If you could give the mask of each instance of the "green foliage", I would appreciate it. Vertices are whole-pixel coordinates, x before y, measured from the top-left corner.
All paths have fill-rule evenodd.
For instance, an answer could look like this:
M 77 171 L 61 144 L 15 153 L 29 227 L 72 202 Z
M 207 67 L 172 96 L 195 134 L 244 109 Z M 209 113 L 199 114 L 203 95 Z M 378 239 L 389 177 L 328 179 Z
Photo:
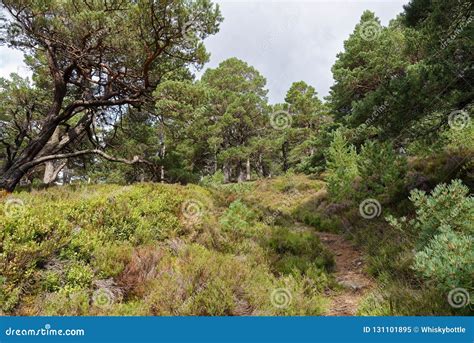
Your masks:
M 92 269 L 88 265 L 80 264 L 74 264 L 69 267 L 66 273 L 66 279 L 67 285 L 73 288 L 87 288 L 91 283 L 94 275 Z
M 317 208 L 310 202 L 299 207 L 292 213 L 296 218 L 302 222 L 316 229 L 317 231 L 332 232 L 336 233 L 340 231 L 341 226 L 338 218 L 328 216 L 319 212 Z
M 212 193 L 201 187 L 142 183 L 131 186 L 102 185 L 59 187 L 46 190 L 15 194 L 25 205 L 16 211 L 10 210 L 3 204 L 5 211 L 0 212 L 2 242 L 0 260 L 2 280 L 0 287 L 1 312 L 6 314 L 45 315 L 316 315 L 322 314 L 324 303 L 321 292 L 328 287 L 330 278 L 326 274 L 332 262 L 331 257 L 314 235 L 294 233 L 287 230 L 276 233 L 270 245 L 267 234 L 271 228 L 264 223 L 259 209 L 254 208 L 244 200 L 235 200 L 237 194 L 245 198 L 255 190 L 255 184 L 216 185 L 212 187 Z M 267 192 L 286 193 L 298 188 L 303 192 L 312 192 L 316 184 L 299 176 L 288 176 L 269 188 Z M 275 307 L 271 300 L 272 291 L 282 287 L 291 293 L 291 302 L 284 308 Z M 198 216 L 192 217 L 183 206 L 191 199 L 198 208 Z M 235 198 L 216 209 L 212 194 L 217 198 Z M 97 293 L 106 298 L 107 305 L 96 304 Z M 162 273 L 171 269 L 174 273 Z
M 413 288 L 410 280 L 398 279 L 394 279 L 385 273 L 378 278 L 378 286 L 364 298 L 358 308 L 357 315 L 366 316 L 405 316 L 409 315 L 418 316 L 422 315 L 429 316 L 435 313 L 439 315 L 450 315 L 452 310 L 445 302 L 445 296 L 441 295 L 437 290 L 429 285 L 423 285 L 422 289 Z
M 95 251 L 94 251 L 92 264 L 94 268 L 99 271 L 98 275 L 101 279 L 105 279 L 117 276 L 121 274 L 129 261 L 130 261 L 133 248 L 125 243 L 107 243 L 96 247 Z
M 40 313 L 47 316 L 53 316 L 80 315 L 84 316 L 91 313 L 90 296 L 86 290 L 64 290 L 52 293 L 48 293 L 42 298 L 37 299 L 35 306 L 36 308 L 36 313 Z
M 281 166 L 283 173 L 291 168 L 295 168 L 299 170 L 306 170 L 308 161 L 314 153 L 314 148 L 312 145 L 312 140 L 318 133 L 323 125 L 327 120 L 327 108 L 320 100 L 315 89 L 303 81 L 299 81 L 292 84 L 286 95 L 284 104 L 278 104 L 272 107 L 274 113 L 281 113 L 284 118 L 288 123 L 287 127 L 280 128 L 277 141 L 281 151 Z
M 198 81 L 188 67 L 201 67 L 209 58 L 201 40 L 217 32 L 221 18 L 219 8 L 208 0 L 89 2 L 65 1 L 3 0 L 2 5 L 11 13 L 0 33 L 0 41 L 23 50 L 32 75 L 32 82 L 15 74 L 8 80 L 0 78 L 0 188 L 12 191 L 21 179 L 32 192 L 0 193 L 0 315 L 320 315 L 323 309 L 321 293 L 331 287 L 334 259 L 312 232 L 295 221 L 302 222 L 319 230 L 348 232 L 366 253 L 367 269 L 380 283 L 361 304 L 360 315 L 465 314 L 469 309 L 454 310 L 446 305 L 446 293 L 455 288 L 473 289 L 474 240 L 472 95 L 473 8 L 471 1 L 410 1 L 403 13 L 384 27 L 374 13 L 365 10 L 332 68 L 334 83 L 325 102 L 321 101 L 314 87 L 302 81 L 292 83 L 282 104 L 268 105 L 265 77 L 255 68 L 234 56 L 205 71 Z M 64 163 L 78 185 L 37 191 L 41 174 Z M 117 164 L 83 152 L 66 159 L 38 162 L 41 156 L 100 148 L 115 156 L 133 156 L 133 163 Z M 361 220 L 358 204 L 369 197 L 382 202 L 384 213 L 394 213 L 399 218 Z M 277 288 L 289 293 L 292 300 L 284 309 L 271 303 L 271 293 Z M 109 296 L 110 304 L 101 307 L 92 299 L 97 293 Z M 283 115 L 283 127 L 276 127 L 275 113 Z M 433 192 L 414 190 L 408 200 L 404 190 L 419 188 Z M 407 157 L 396 152 L 399 146 L 405 146 Z M 316 173 L 311 179 L 294 172 Z M 163 183 L 201 184 L 185 187 Z M 144 181 L 160 181 L 164 184 L 149 184 Z M 85 186 L 85 180 L 99 185 Z M 112 182 L 128 186 L 104 185 Z
M 275 263 L 275 267 L 278 272 L 285 274 L 296 271 L 306 273 L 309 269 L 313 267 L 330 271 L 334 266 L 334 261 L 333 257 L 321 244 L 317 236 L 310 232 L 293 232 L 286 228 L 278 228 L 273 230 L 268 240 L 268 244 L 271 249 L 278 257 Z
M 229 207 L 220 219 L 220 223 L 224 232 L 230 232 L 237 235 L 247 235 L 252 234 L 252 229 L 256 216 L 254 212 L 250 209 L 240 200 L 236 200 L 229 205 Z
M 445 144 L 447 144 L 447 148 L 452 151 L 474 151 L 474 123 L 466 121 L 466 125 L 459 127 L 453 128 L 445 132 L 443 136 L 445 139 Z M 471 115 L 466 112 L 465 115 Z
M 13 191 L 23 176 L 42 163 L 34 160 L 40 151 L 45 155 L 113 146 L 116 153 L 156 160 L 157 145 L 162 145 L 164 138 L 155 136 L 153 102 L 149 95 L 161 82 L 171 79 L 191 79 L 190 66 L 201 67 L 209 58 L 202 40 L 218 31 L 219 24 L 222 20 L 218 6 L 209 0 L 191 1 L 180 0 L 169 3 L 150 1 L 77 2 L 73 0 L 43 2 L 34 0 L 15 1 L 7 0 L 2 2 L 2 8 L 11 15 L 2 19 L 0 42 L 23 51 L 33 75 L 32 86 L 16 77 L 12 86 L 0 81 L 1 112 L 9 131 L 0 151 L 2 171 L 0 178 L 0 187 Z M 146 173 L 156 174 L 156 164 L 148 161 L 147 167 L 129 167 L 111 174 L 116 181 L 131 180 L 135 181 Z M 106 180 L 110 166 L 106 164 L 96 170 L 96 176 Z M 77 160 L 83 165 L 99 163 L 81 152 Z M 97 89 L 96 82 L 84 82 L 100 75 L 101 90 Z M 159 179 L 155 174 L 150 179 Z M 88 93 L 86 105 L 84 95 Z M 79 55 L 73 51 L 83 51 Z
M 388 27 L 383 27 L 374 13 L 368 11 L 364 12 L 354 31 L 344 43 L 344 51 L 340 53 L 332 69 L 335 82 L 330 91 L 329 101 L 338 122 L 355 129 L 369 129 L 362 139 L 377 137 L 382 140 L 391 138 L 415 140 L 419 137 L 439 137 L 447 126 L 447 116 L 454 110 L 461 110 L 472 104 L 472 93 L 468 86 L 457 81 L 460 74 L 465 79 L 472 79 L 472 71 L 469 67 L 468 51 L 472 51 L 472 4 L 466 0 L 459 1 L 455 3 L 414 0 L 407 5 L 403 14 L 389 23 Z M 363 34 L 366 27 L 372 29 Z M 457 74 L 453 70 L 463 71 Z
M 416 253 L 413 268 L 421 274 L 425 279 L 436 281 L 437 287 L 446 291 L 459 287 L 471 290 L 474 286 L 473 280 L 474 270 L 474 253 L 473 249 L 474 243 L 474 234 L 460 234 L 455 232 L 448 227 L 442 227 L 440 233 L 433 237 L 423 249 Z
M 456 233 L 474 235 L 474 226 L 472 220 L 474 213 L 474 198 L 468 195 L 470 191 L 458 180 L 454 180 L 450 185 L 440 184 L 428 195 L 422 191 L 413 191 L 410 198 L 416 209 L 416 218 L 410 223 L 419 234 L 418 245 L 421 247 L 425 246 L 432 238 L 447 228 Z
M 207 69 L 200 81 L 209 91 L 210 100 L 206 112 L 207 119 L 209 124 L 206 128 L 208 143 L 213 144 L 207 149 L 214 153 L 212 164 L 222 166 L 225 174 L 225 182 L 238 179 L 242 180 L 246 161 L 252 157 L 254 158 L 258 155 L 262 158 L 261 153 L 253 150 L 258 148 L 252 141 L 265 126 L 267 122 L 265 115 L 267 90 L 265 88 L 266 80 L 255 68 L 236 58 L 230 58 L 220 63 L 216 69 Z
M 1 241 L 0 265 L 5 282 L 2 288 L 6 302 L 11 309 L 24 296 L 23 292 L 33 292 L 38 281 L 37 271 L 50 264 L 57 265 L 54 269 L 45 272 L 41 286 L 50 291 L 88 289 L 93 281 L 99 277 L 105 278 L 120 275 L 128 261 L 132 247 L 138 245 L 183 234 L 184 228 L 180 206 L 184 199 L 197 197 L 197 193 L 189 189 L 170 186 L 142 184 L 132 187 L 102 186 L 58 188 L 29 194 L 25 193 L 14 194 L 19 206 L 17 210 L 9 209 L 8 199 L 4 204 L 0 213 Z M 208 198 L 206 204 L 213 204 Z M 12 293 L 13 288 L 19 291 Z
M 342 130 L 337 130 L 334 134 L 332 142 L 327 152 L 327 173 L 328 191 L 331 197 L 335 200 L 341 200 L 349 198 L 353 191 L 353 183 L 359 174 L 358 167 L 358 157 L 354 146 L 349 145 L 343 134 Z
M 61 275 L 59 272 L 53 271 L 46 271 L 43 276 L 42 284 L 42 288 L 46 291 L 49 292 L 55 292 L 60 290 L 62 284 Z
M 222 171 L 217 171 L 217 172 L 211 175 L 205 176 L 200 182 L 200 184 L 207 187 L 211 187 L 216 185 L 220 185 L 224 183 L 224 175 Z
M 468 195 L 468 189 L 458 179 L 449 184 L 439 184 L 429 195 L 422 191 L 413 191 L 410 198 L 416 208 L 416 218 L 407 222 L 405 217 L 398 221 L 390 217 L 391 225 L 399 229 L 404 229 L 417 235 L 416 244 L 416 251 L 413 268 L 427 280 L 435 282 L 436 288 L 444 292 L 456 287 L 460 287 L 471 290 L 473 286 L 472 282 L 474 254 L 472 250 L 472 245 L 474 238 L 474 226 L 472 220 L 474 213 L 474 198 Z
M 149 296 L 146 300 L 154 315 L 218 315 L 285 314 L 316 314 L 321 313 L 321 300 L 317 294 L 306 289 L 308 280 L 300 276 L 283 279 L 276 279 L 264 265 L 257 264 L 251 260 L 243 261 L 226 254 L 213 253 L 200 246 L 192 245 L 177 256 L 170 256 L 160 261 L 160 268 L 175 270 L 175 273 L 161 273 L 157 279 L 150 283 L 150 289 Z M 273 289 L 277 289 L 284 285 L 292 295 L 293 301 L 287 308 L 279 309 L 272 305 L 270 296 Z M 169 289 L 174 289 L 173 295 L 169 293 Z
M 367 198 L 369 196 L 377 198 L 380 201 L 392 200 L 398 194 L 403 193 L 405 181 L 405 176 L 407 168 L 406 158 L 397 154 L 394 149 L 391 143 L 380 143 L 372 141 L 367 141 L 362 147 L 358 159 L 358 168 L 360 179 L 359 190 L 355 196 L 360 200 Z

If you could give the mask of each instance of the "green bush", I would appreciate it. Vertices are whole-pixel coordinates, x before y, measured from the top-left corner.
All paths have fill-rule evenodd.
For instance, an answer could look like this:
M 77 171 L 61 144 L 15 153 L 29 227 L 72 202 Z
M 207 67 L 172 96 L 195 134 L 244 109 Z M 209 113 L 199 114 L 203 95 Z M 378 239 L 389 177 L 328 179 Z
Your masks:
M 59 291 L 62 285 L 62 278 L 60 273 L 56 271 L 46 271 L 43 276 L 42 284 L 42 288 L 46 291 L 51 292 Z
M 256 183 L 214 186 L 212 192 L 195 185 L 141 184 L 123 187 L 114 185 L 76 185 L 14 194 L 25 205 L 14 211 L 0 210 L 0 314 L 13 315 L 151 315 L 155 314 L 218 315 L 317 315 L 322 313 L 324 302 L 320 292 L 327 286 L 327 276 L 323 268 L 327 263 L 325 254 L 313 235 L 291 241 L 285 249 L 290 252 L 279 263 L 284 273 L 275 273 L 277 253 L 266 244 L 266 234 L 272 229 L 262 219 L 261 209 L 255 209 L 251 202 L 236 199 L 241 195 L 249 196 Z M 290 293 L 292 301 L 282 309 L 271 302 L 272 291 L 282 287 Z M 286 180 L 303 193 L 313 191 L 313 182 L 295 177 L 298 181 Z M 196 217 L 183 206 L 189 201 L 198 208 Z M 281 203 L 280 193 L 269 189 L 267 196 Z M 285 194 L 292 202 L 301 201 L 304 195 Z M 98 292 L 106 298 L 106 307 L 96 302 Z M 215 207 L 215 198 L 225 198 L 220 207 Z
M 118 276 L 124 269 L 126 265 L 130 260 L 132 252 L 132 248 L 130 244 L 125 244 L 107 243 L 95 249 L 93 258 L 91 263 L 98 272 L 100 279 L 106 279 L 112 277 Z
M 70 266 L 66 274 L 66 280 L 67 284 L 73 288 L 87 288 L 91 283 L 93 279 L 94 275 L 91 267 L 83 264 L 75 263 Z
M 474 275 L 474 236 L 455 232 L 446 226 L 440 229 L 440 233 L 433 237 L 424 248 L 416 253 L 413 268 L 427 279 L 436 281 L 438 287 L 448 291 L 454 288 L 461 287 L 467 289 L 472 289 L 474 285 L 473 279 Z
M 237 201 L 232 202 L 229 207 L 220 219 L 220 223 L 224 232 L 229 232 L 235 235 L 240 235 L 251 236 L 253 232 L 252 227 L 254 226 L 254 222 L 256 218 L 256 213 L 252 210 L 240 200 L 235 200 Z
M 223 172 L 220 170 L 211 175 L 208 175 L 202 178 L 200 182 L 201 185 L 207 187 L 211 187 L 224 184 L 224 176 Z
M 331 271 L 334 266 L 334 260 L 332 255 L 324 248 L 316 235 L 310 232 L 300 232 L 292 231 L 287 228 L 277 228 L 272 231 L 267 243 L 271 250 L 275 255 L 275 261 L 274 265 L 277 272 L 284 274 L 291 273 L 294 269 L 304 273 L 310 268 L 314 267 Z
M 416 234 L 416 251 L 413 269 L 426 279 L 433 282 L 439 290 L 445 292 L 457 286 L 468 290 L 473 288 L 474 262 L 474 252 L 472 248 L 474 240 L 474 197 L 468 195 L 469 191 L 459 180 L 454 180 L 450 185 L 440 184 L 428 195 L 422 191 L 413 191 L 410 198 L 416 209 L 416 215 L 415 219 L 408 221 L 404 218 L 397 220 L 390 218 L 388 219 L 395 228 Z
M 81 290 L 65 288 L 57 292 L 43 294 L 36 299 L 35 307 L 32 314 L 34 315 L 57 316 L 62 316 L 81 315 L 83 316 L 91 314 L 91 308 L 90 303 L 91 301 L 89 292 L 86 290 Z
M 348 144 L 348 143 L 340 129 L 334 132 L 333 140 L 327 152 L 326 158 L 327 160 L 327 174 L 328 192 L 332 199 L 339 201 L 350 198 L 353 193 L 353 184 L 356 178 L 359 174 L 358 169 L 358 157 L 354 146 Z
M 430 285 L 423 285 L 422 289 L 413 287 L 412 280 L 396 279 L 385 273 L 378 277 L 377 287 L 367 294 L 359 305 L 357 315 L 364 316 L 432 316 L 433 314 L 442 315 L 447 315 L 452 314 L 452 309 L 445 302 L 446 297 L 440 294 L 435 288 Z
M 322 313 L 322 300 L 319 294 L 315 289 L 309 290 L 309 281 L 301 276 L 295 276 L 279 279 L 272 275 L 265 265 L 254 263 L 250 260 L 236 258 L 232 255 L 212 252 L 199 245 L 190 245 L 177 256 L 167 256 L 160 262 L 159 269 L 164 270 L 173 270 L 173 273 L 162 273 L 149 284 L 145 302 L 153 315 L 241 315 L 310 314 L 314 315 Z M 272 291 L 284 287 L 293 299 L 288 305 L 283 308 L 275 307 L 271 300 Z
M 195 228 L 186 224 L 182 213 L 181 204 L 188 199 L 199 199 L 203 204 L 203 220 L 212 210 L 212 201 L 209 193 L 200 187 L 188 186 L 140 184 L 140 185 L 121 187 L 114 185 L 104 185 L 88 186 L 80 185 L 52 188 L 40 191 L 24 192 L 14 194 L 18 208 L 9 209 L 10 203 L 6 200 L 0 213 L 0 275 L 5 280 L 0 287 L 1 310 L 11 314 L 20 304 L 22 313 L 30 313 L 31 308 L 29 299 L 36 297 L 39 305 L 44 303 L 40 298 L 41 292 L 50 294 L 48 298 L 67 296 L 75 292 L 82 291 L 91 293 L 94 281 L 119 276 L 123 271 L 129 260 L 131 252 L 135 247 L 152 242 L 156 243 L 171 238 L 195 233 Z M 47 311 L 38 313 L 54 313 L 54 306 Z
M 383 143 L 371 141 L 367 141 L 362 147 L 358 160 L 358 169 L 360 177 L 360 183 L 358 188 L 358 192 L 354 192 L 355 196 L 358 201 L 362 200 L 368 197 L 376 198 L 382 202 L 387 202 L 394 198 L 397 194 L 403 193 L 404 184 L 407 167 L 406 158 L 396 153 L 395 152 L 391 143 Z
M 332 232 L 336 233 L 340 231 L 341 225 L 339 218 L 336 216 L 328 216 L 322 213 L 318 212 L 314 205 L 310 204 L 304 204 L 296 209 L 293 213 L 294 217 L 305 224 L 310 226 L 316 229 L 317 231 Z

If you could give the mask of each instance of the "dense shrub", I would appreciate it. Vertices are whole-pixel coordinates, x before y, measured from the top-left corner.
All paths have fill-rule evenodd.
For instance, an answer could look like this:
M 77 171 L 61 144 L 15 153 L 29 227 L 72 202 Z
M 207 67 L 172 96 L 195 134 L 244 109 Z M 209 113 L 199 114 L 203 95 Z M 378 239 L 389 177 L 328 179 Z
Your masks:
M 421 315 L 430 316 L 434 314 L 441 315 L 450 315 L 452 310 L 445 302 L 446 297 L 441 295 L 435 288 L 429 285 L 425 285 L 421 288 L 412 286 L 413 280 L 395 279 L 391 276 L 387 274 L 382 274 L 378 279 L 378 286 L 370 293 L 365 297 L 359 306 L 357 314 L 363 316 L 405 316 L 410 315 L 419 316 Z
M 281 269 L 289 272 L 275 273 L 276 253 L 266 243 L 267 234 L 271 229 L 262 219 L 262 213 L 246 200 L 234 200 L 251 195 L 254 184 L 212 186 L 212 192 L 195 185 L 186 186 L 154 184 L 141 184 L 122 187 L 113 185 L 75 186 L 52 188 L 47 190 L 17 193 L 12 197 L 3 199 L 3 209 L 0 213 L 0 269 L 0 313 L 26 315 L 150 315 L 154 314 L 233 315 L 257 314 L 268 315 L 317 315 L 322 313 L 324 304 L 321 294 L 327 283 L 325 253 L 312 235 L 286 244 L 291 251 L 281 261 Z M 288 305 L 280 308 L 272 303 L 271 293 L 280 287 L 291 296 Z M 300 181 L 286 180 L 292 187 L 283 187 L 282 192 L 288 195 L 296 186 L 304 192 L 313 192 L 312 183 L 296 178 Z M 271 184 L 266 196 L 280 199 L 271 192 L 281 193 Z M 222 207 L 216 209 L 215 198 Z
M 283 314 L 321 314 L 321 300 L 318 294 L 314 291 L 308 296 L 307 281 L 302 276 L 278 280 L 264 265 L 256 264 L 249 260 L 238 258 L 228 254 L 214 253 L 198 245 L 190 245 L 175 256 L 167 255 L 159 264 L 159 269 L 167 271 L 159 274 L 157 278 L 150 282 L 145 302 L 150 308 L 150 312 L 155 315 L 260 315 Z M 274 306 L 271 301 L 271 292 L 283 285 L 290 294 L 292 301 L 287 307 L 280 309 Z
M 447 291 L 459 287 L 467 289 L 472 289 L 474 285 L 473 279 L 474 275 L 474 235 L 470 234 L 457 233 L 448 227 L 442 227 L 438 235 L 434 236 L 422 250 L 417 252 L 415 256 L 414 269 L 427 279 L 435 281 L 438 287 Z
M 304 232 L 292 231 L 287 228 L 279 228 L 273 230 L 268 240 L 268 245 L 275 254 L 275 270 L 284 274 L 288 274 L 296 270 L 300 272 L 305 273 L 312 267 L 323 269 L 330 272 L 334 266 L 334 261 L 333 257 L 322 245 L 318 237 L 313 232 Z
M 376 198 L 383 203 L 391 200 L 398 194 L 403 193 L 405 178 L 407 168 L 406 157 L 396 153 L 391 143 L 382 143 L 371 141 L 367 141 L 361 148 L 358 160 L 358 169 L 360 177 L 360 183 L 357 192 L 354 193 L 358 201 L 369 197 Z
M 220 221 L 221 226 L 224 232 L 228 232 L 235 235 L 252 235 L 252 228 L 254 227 L 256 216 L 255 212 L 247 206 L 240 200 L 236 200 L 230 204 L 228 208 L 225 213 L 221 216 Z
M 201 186 L 211 187 L 220 185 L 224 184 L 224 176 L 223 172 L 220 170 L 211 175 L 208 175 L 202 178 L 200 182 Z
M 410 198 L 416 209 L 416 217 L 408 222 L 405 217 L 398 220 L 389 217 L 392 226 L 403 231 L 415 233 L 416 237 L 416 251 L 414 259 L 413 269 L 426 280 L 432 282 L 439 291 L 445 292 L 458 287 L 468 290 L 473 289 L 474 261 L 474 250 L 472 249 L 474 240 L 474 198 L 468 195 L 469 191 L 458 179 L 449 184 L 439 184 L 429 195 L 422 191 L 413 191 Z
M 327 152 L 327 175 L 328 191 L 332 199 L 336 201 L 351 198 L 351 194 L 353 193 L 353 184 L 356 178 L 359 174 L 358 169 L 358 157 L 354 146 L 348 144 L 341 130 L 336 130 L 333 137 L 333 140 Z
M 69 295 L 80 290 L 89 291 L 94 280 L 118 276 L 123 271 L 130 258 L 133 247 L 187 234 L 189 230 L 181 209 L 181 203 L 187 199 L 197 199 L 203 207 L 202 212 L 203 222 L 212 210 L 212 201 L 209 197 L 209 193 L 198 187 L 185 187 L 162 185 L 140 184 L 142 185 L 122 187 L 110 185 L 84 187 L 80 186 L 64 187 L 28 193 L 22 192 L 4 199 L 3 208 L 0 212 L 0 268 L 3 281 L 0 287 L 1 311 L 11 311 L 21 302 L 22 298 L 43 290 Z

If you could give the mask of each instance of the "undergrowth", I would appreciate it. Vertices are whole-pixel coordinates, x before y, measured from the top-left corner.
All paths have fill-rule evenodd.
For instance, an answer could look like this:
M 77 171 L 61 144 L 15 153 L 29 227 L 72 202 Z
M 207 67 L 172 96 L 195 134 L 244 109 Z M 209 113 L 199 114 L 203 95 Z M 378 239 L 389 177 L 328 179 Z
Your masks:
M 302 192 L 313 191 L 313 182 L 298 183 L 287 188 L 284 181 L 269 182 L 207 187 L 152 184 L 140 184 L 129 186 L 102 185 L 58 187 L 37 191 L 16 193 L 3 198 L 3 209 L 0 213 L 1 240 L 0 251 L 0 308 L 3 314 L 24 315 L 317 315 L 323 313 L 326 303 L 322 294 L 331 281 L 328 272 L 332 269 L 333 259 L 314 235 L 290 231 L 286 226 L 264 220 L 273 207 L 252 206 L 252 197 L 259 192 L 270 198 L 272 191 L 277 194 L 272 206 L 280 202 L 279 194 L 294 189 Z M 274 305 L 273 292 L 282 289 L 290 295 L 285 306 Z M 294 204 L 288 203 L 283 211 L 291 215 Z

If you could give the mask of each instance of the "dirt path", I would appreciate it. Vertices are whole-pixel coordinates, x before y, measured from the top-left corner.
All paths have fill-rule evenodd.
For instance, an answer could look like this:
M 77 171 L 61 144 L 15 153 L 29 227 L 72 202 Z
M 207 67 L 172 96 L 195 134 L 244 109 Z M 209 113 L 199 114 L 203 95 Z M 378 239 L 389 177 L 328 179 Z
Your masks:
M 364 267 L 364 262 L 362 253 L 349 241 L 341 235 L 337 234 L 321 232 L 316 232 L 321 241 L 328 249 L 334 253 L 336 265 L 335 277 L 337 282 L 343 287 L 343 291 L 329 291 L 327 295 L 331 298 L 331 303 L 328 310 L 324 315 L 329 316 L 350 316 L 355 315 L 360 301 L 362 298 L 373 285 L 371 278 L 363 271 Z

